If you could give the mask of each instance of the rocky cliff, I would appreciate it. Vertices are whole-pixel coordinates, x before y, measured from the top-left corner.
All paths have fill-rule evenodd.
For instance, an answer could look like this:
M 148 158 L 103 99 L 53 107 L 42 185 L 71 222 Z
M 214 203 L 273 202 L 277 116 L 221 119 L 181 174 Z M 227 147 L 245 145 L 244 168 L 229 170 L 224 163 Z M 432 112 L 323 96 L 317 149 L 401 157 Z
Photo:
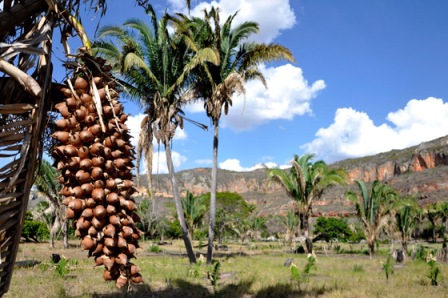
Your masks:
M 330 166 L 344 169 L 349 173 L 350 181 L 349 185 L 344 187 L 332 187 L 325 192 L 320 200 L 316 201 L 313 208 L 313 212 L 315 216 L 323 214 L 330 215 L 348 215 L 354 212 L 353 206 L 343 197 L 348 188 L 353 188 L 353 181 L 357 179 L 369 182 L 376 180 L 386 181 L 403 194 L 415 195 L 419 198 L 422 205 L 441 200 L 445 200 L 448 194 L 448 136 L 401 150 L 394 150 L 372 156 L 345 160 L 334 163 Z M 235 172 L 223 170 L 218 171 L 218 191 L 227 191 L 239 193 L 248 201 L 257 205 L 257 209 L 260 214 L 284 214 L 291 206 L 290 198 L 286 195 L 278 185 L 268 185 L 266 179 L 267 175 L 265 169 L 260 169 L 250 172 Z M 198 168 L 192 170 L 182 171 L 176 174 L 181 192 L 185 193 L 188 189 L 196 195 L 209 192 L 211 183 L 211 169 L 205 168 Z M 154 186 L 156 190 L 155 197 L 169 199 L 172 193 L 168 175 L 154 175 Z M 145 186 L 145 179 L 142 175 L 141 183 Z

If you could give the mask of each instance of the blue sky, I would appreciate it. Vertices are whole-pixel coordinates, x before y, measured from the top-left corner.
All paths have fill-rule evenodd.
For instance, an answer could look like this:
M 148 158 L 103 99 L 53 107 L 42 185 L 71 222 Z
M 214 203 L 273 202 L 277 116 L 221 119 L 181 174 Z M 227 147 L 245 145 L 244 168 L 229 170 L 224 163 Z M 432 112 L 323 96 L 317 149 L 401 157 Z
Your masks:
M 289 48 L 297 60 L 294 64 L 276 64 L 259 66 L 267 79 L 267 90 L 258 82 L 248 82 L 245 96 L 236 97 L 228 116 L 221 119 L 219 162 L 221 168 L 240 171 L 250 170 L 265 164 L 272 166 L 286 166 L 294 154 L 312 153 L 329 163 L 346 158 L 363 156 L 407 147 L 445 135 L 448 129 L 448 33 L 448 2 L 443 0 L 423 1 L 397 0 L 362 1 L 358 0 L 284 0 L 270 1 L 248 0 L 222 0 L 210 2 L 192 1 L 191 14 L 202 16 L 201 10 L 212 5 L 220 7 L 222 21 L 231 13 L 240 10 L 235 22 L 249 20 L 259 22 L 261 32 L 253 38 L 259 42 L 277 42 Z M 175 168 L 179 170 L 211 166 L 213 129 L 205 132 L 187 123 L 184 131 L 178 131 L 173 145 Z M 100 25 L 119 24 L 131 17 L 147 18 L 141 8 L 135 6 L 133 1 L 110 0 L 108 10 Z M 159 12 L 186 12 L 183 0 L 154 1 L 153 4 Z M 138 106 L 126 104 L 127 112 L 133 114 L 128 125 L 136 136 L 142 115 Z M 209 121 L 201 110 L 201 105 L 184 107 L 188 117 L 209 125 Z M 162 147 L 155 156 L 159 174 L 167 171 Z M 91 15 L 82 19 L 92 37 L 97 21 Z

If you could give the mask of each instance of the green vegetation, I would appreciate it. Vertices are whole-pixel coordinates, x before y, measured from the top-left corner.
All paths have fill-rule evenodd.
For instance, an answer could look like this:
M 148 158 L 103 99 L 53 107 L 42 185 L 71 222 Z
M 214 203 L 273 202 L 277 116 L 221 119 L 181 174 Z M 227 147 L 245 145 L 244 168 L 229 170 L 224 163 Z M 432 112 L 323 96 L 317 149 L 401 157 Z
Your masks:
M 213 287 L 215 293 L 216 292 L 218 288 L 220 277 L 221 262 L 217 261 L 212 265 L 212 269 L 207 275 Z
M 37 242 L 42 240 L 44 239 L 48 239 L 49 235 L 49 231 L 45 223 L 43 222 L 34 220 L 31 211 L 27 211 L 25 217 L 24 223 L 22 231 L 22 237 L 23 237 L 28 241 L 32 240 Z
M 155 253 L 161 253 L 163 250 L 157 245 L 151 245 L 149 249 L 150 252 Z
M 439 280 L 441 276 L 441 271 L 438 265 L 437 266 L 437 262 L 436 258 L 429 254 L 427 258 L 427 263 L 429 267 L 428 271 L 427 276 L 430 280 L 430 284 L 433 286 L 438 286 L 439 284 Z
M 389 280 L 389 276 L 393 274 L 394 272 L 393 263 L 393 259 L 392 255 L 389 254 L 385 263 L 382 264 L 382 269 L 384 270 L 386 277 L 387 282 Z
M 345 242 L 352 236 L 352 232 L 349 227 L 346 220 L 344 219 L 331 217 L 329 218 L 322 217 L 318 217 L 315 225 L 314 234 L 316 235 L 315 238 L 323 240 L 327 242 L 331 242 L 335 240 L 339 240 L 340 241 Z
M 250 253 L 247 246 L 240 243 L 227 243 L 230 251 L 224 252 L 220 251 L 221 256 L 214 256 L 221 263 L 217 292 L 214 291 L 210 280 L 205 277 L 207 272 L 212 273 L 213 268 L 202 264 L 199 268 L 197 277 L 187 274 L 192 267 L 187 258 L 178 255 L 180 251 L 186 253 L 181 239 L 163 247 L 165 254 L 147 255 L 151 242 L 142 242 L 134 263 L 139 266 L 144 277 L 144 285 L 131 285 L 132 295 L 145 297 L 153 295 L 157 297 L 314 297 L 393 297 L 418 297 L 443 297 L 448 289 L 448 284 L 441 278 L 448 274 L 447 263 L 436 263 L 440 270 L 438 277 L 439 286 L 430 286 L 430 280 L 427 276 L 429 267 L 428 263 L 417 260 L 407 259 L 404 266 L 394 268 L 395 274 L 385 283 L 385 274 L 380 263 L 385 257 L 374 256 L 372 260 L 367 255 L 323 254 L 319 242 L 314 246 L 317 254 L 317 271 L 311 270 L 309 281 L 300 283 L 300 290 L 291 279 L 291 273 L 288 267 L 284 267 L 285 259 L 292 258 L 302 274 L 308 260 L 305 255 L 294 255 L 285 253 L 283 248 L 270 248 L 268 243 L 256 242 Z M 20 246 L 19 260 L 36 260 L 48 265 L 51 252 L 70 256 L 70 261 L 76 260 L 79 264 L 69 266 L 69 278 L 54 278 L 55 267 L 51 266 L 45 271 L 38 268 L 15 268 L 10 289 L 5 297 L 25 297 L 25 293 L 32 293 L 37 297 L 58 297 L 59 291 L 52 289 L 63 289 L 68 297 L 92 297 L 100 295 L 114 297 L 130 295 L 110 284 L 103 281 L 101 268 L 92 269 L 92 262 L 77 246 L 64 250 L 61 243 L 55 242 L 55 249 L 49 252 L 47 243 L 25 243 Z M 353 251 L 360 251 L 362 244 L 341 244 L 341 250 L 349 250 L 349 246 L 353 245 Z M 380 244 L 379 251 L 386 254 L 391 246 L 387 244 Z M 426 244 L 429 250 L 440 247 L 432 244 Z M 351 270 L 356 266 L 363 269 L 364 273 Z M 72 241 L 71 246 L 80 242 Z M 78 281 L 82 275 L 83 283 Z

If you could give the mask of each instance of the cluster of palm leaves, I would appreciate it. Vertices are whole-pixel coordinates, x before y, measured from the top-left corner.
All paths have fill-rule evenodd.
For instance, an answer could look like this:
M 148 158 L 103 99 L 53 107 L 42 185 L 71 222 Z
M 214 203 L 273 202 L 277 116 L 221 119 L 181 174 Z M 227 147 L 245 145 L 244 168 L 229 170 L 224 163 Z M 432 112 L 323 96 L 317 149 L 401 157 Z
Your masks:
M 205 11 L 204 18 L 191 17 L 180 14 L 174 15 L 166 14 L 158 20 L 152 5 L 146 4 L 146 11 L 150 18 L 149 26 L 145 20 L 130 19 L 122 25 L 106 26 L 100 29 L 99 35 L 102 39 L 96 42 L 93 47 L 95 53 L 107 58 L 130 97 L 141 104 L 145 112 L 145 117 L 142 122 L 137 153 L 137 166 L 140 167 L 140 160 L 145 156 L 149 185 L 151 189 L 153 141 L 164 146 L 177 214 L 188 256 L 191 262 L 196 262 L 191 243 L 191 236 L 185 221 L 171 157 L 171 142 L 177 128 L 183 128 L 184 121 L 191 121 L 205 129 L 205 126 L 186 118 L 182 109 L 184 105 L 194 100 L 203 100 L 206 113 L 212 120 L 214 126 L 213 157 L 209 235 L 207 261 L 211 262 L 212 256 L 215 222 L 219 120 L 223 111 L 227 114 L 234 93 L 244 92 L 244 83 L 251 79 L 260 79 L 265 82 L 263 75 L 259 72 L 258 67 L 261 62 L 283 59 L 294 61 L 289 49 L 276 44 L 261 44 L 248 41 L 250 35 L 258 32 L 258 24 L 249 21 L 238 25 L 232 23 L 236 14 L 231 15 L 221 26 L 218 9 L 213 8 L 209 11 Z M 169 25 L 174 29 L 174 33 L 169 33 Z
M 310 154 L 305 154 L 300 157 L 296 154 L 291 162 L 292 168 L 286 171 L 278 168 L 268 169 L 268 178 L 271 183 L 278 183 L 285 189 L 287 193 L 296 203 L 296 208 L 295 213 L 299 218 L 300 230 L 310 244 L 308 235 L 309 231 L 309 219 L 312 209 L 312 205 L 315 199 L 321 196 L 321 195 L 326 188 L 332 185 L 345 183 L 347 175 L 343 170 L 330 168 L 325 162 L 321 160 L 313 162 L 314 155 Z M 294 222 L 293 216 L 289 221 Z M 309 249 L 307 250 L 313 250 L 309 244 Z M 290 232 L 294 232 L 292 228 Z

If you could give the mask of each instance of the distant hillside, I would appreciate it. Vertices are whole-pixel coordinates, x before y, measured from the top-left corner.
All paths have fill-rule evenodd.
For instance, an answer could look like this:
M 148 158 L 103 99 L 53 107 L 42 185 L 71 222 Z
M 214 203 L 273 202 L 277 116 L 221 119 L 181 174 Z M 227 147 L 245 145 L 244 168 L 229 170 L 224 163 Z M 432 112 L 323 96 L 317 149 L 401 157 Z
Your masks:
M 354 212 L 354 208 L 344 197 L 347 188 L 353 187 L 352 182 L 356 179 L 370 182 L 376 179 L 387 181 L 403 194 L 417 195 L 422 205 L 437 201 L 444 200 L 448 197 L 448 137 L 444 137 L 415 146 L 401 150 L 394 150 L 372 156 L 344 160 L 331 164 L 331 166 L 345 169 L 349 173 L 351 185 L 343 187 L 332 187 L 325 192 L 321 199 L 314 204 L 313 211 L 315 216 L 322 214 L 331 215 L 347 215 Z M 291 206 L 290 199 L 279 186 L 275 185 L 268 186 L 266 182 L 267 173 L 264 168 L 249 172 L 236 172 L 224 170 L 218 170 L 218 191 L 229 191 L 241 194 L 246 201 L 256 204 L 259 214 L 269 215 L 276 214 L 285 214 Z M 211 168 L 197 168 L 176 173 L 181 193 L 191 190 L 195 195 L 210 192 Z M 171 197 L 171 189 L 168 175 L 155 175 L 153 179 L 156 192 L 156 198 L 163 201 L 169 201 Z M 141 185 L 146 185 L 146 177 L 141 175 L 140 180 Z

